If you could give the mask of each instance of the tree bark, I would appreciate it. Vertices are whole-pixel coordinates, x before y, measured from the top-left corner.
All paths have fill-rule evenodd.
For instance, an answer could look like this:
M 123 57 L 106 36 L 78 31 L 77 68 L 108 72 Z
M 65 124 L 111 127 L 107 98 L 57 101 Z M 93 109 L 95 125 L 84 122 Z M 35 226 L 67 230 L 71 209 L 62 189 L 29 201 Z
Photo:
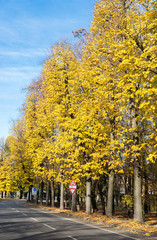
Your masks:
M 119 204 L 120 200 L 119 202 L 120 198 L 120 188 L 119 179 L 118 175 L 115 176 L 114 191 L 114 196 L 116 208 L 118 208 Z
M 103 187 L 101 182 L 98 183 L 98 188 L 101 200 L 102 210 L 104 216 L 106 214 L 105 207 L 105 203 L 103 191 L 102 189 Z M 101 179 L 100 178 L 100 180 L 101 180 Z
M 38 204 L 39 194 L 39 182 L 37 185 L 37 193 L 35 197 L 35 203 Z
M 144 203 L 144 213 L 147 214 L 148 214 L 149 210 L 149 198 L 148 183 L 148 176 L 146 168 L 146 162 L 144 165 L 144 194 L 145 192 L 144 196 L 145 194 Z
M 137 222 L 143 223 L 142 204 L 142 200 L 141 195 L 142 190 L 141 185 L 141 168 L 139 163 L 138 161 L 134 163 L 134 221 L 139 221 Z
M 60 190 L 60 209 L 64 209 L 64 185 L 61 181 Z
M 72 204 L 71 211 L 76 211 L 76 197 L 77 195 L 76 191 L 75 192 L 72 196 Z
M 55 208 L 54 207 L 55 205 L 54 198 L 54 181 L 52 180 L 50 181 L 51 193 L 51 207 Z
M 60 192 L 61 192 L 60 188 L 60 184 L 58 184 L 57 189 L 57 200 L 60 204 Z
M 137 222 L 143 223 L 142 204 L 142 189 L 141 185 L 142 181 L 141 173 L 140 158 L 137 156 L 138 150 L 136 147 L 139 143 L 139 138 L 137 130 L 137 116 L 135 107 L 135 103 L 133 98 L 130 98 L 130 113 L 131 117 L 132 133 L 132 137 L 134 146 L 133 160 L 134 158 L 134 221 L 139 221 Z
M 41 184 L 41 188 L 40 199 L 40 205 L 44 204 L 43 203 L 43 192 L 44 186 L 44 182 L 42 180 Z
M 23 190 L 20 190 L 20 199 L 22 199 L 23 195 Z
M 49 181 L 47 181 L 46 188 L 46 206 L 50 205 L 49 204 Z
M 91 194 L 91 201 L 93 212 L 96 210 L 97 211 L 96 197 L 95 191 L 96 187 L 96 181 L 94 181 L 93 183 L 92 181 Z
M 114 183 L 114 170 L 112 169 L 109 174 L 108 185 L 108 189 L 107 202 L 106 215 L 112 217 L 113 215 L 113 199 Z
M 109 174 L 108 183 L 108 187 L 107 204 L 106 212 L 107 216 L 108 216 L 112 217 L 113 215 L 114 203 L 114 194 L 113 196 L 114 192 L 114 171 L 115 170 L 111 169 Z M 112 128 L 110 136 L 111 142 L 111 152 L 112 150 L 111 158 L 112 164 L 114 164 L 114 160 L 113 151 L 114 143 L 113 145 L 114 137 L 115 123 L 115 119 L 114 118 L 110 120 L 110 123 Z
M 91 178 L 88 174 L 86 184 L 86 212 L 87 214 L 91 214 Z
M 32 188 L 30 187 L 29 186 L 28 196 L 28 200 L 26 201 L 31 202 L 31 192 Z

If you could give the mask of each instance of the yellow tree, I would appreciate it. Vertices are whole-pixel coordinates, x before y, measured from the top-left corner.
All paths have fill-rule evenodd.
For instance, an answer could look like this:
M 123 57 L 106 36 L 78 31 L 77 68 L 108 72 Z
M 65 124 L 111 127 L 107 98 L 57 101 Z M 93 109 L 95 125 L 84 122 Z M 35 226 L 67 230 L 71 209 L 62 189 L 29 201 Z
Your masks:
M 56 166 L 56 170 L 57 176 L 56 180 L 61 182 L 61 208 L 63 208 L 63 183 L 67 183 L 66 179 L 69 175 L 65 174 L 68 168 L 68 162 L 65 160 L 68 159 L 69 155 L 67 151 L 67 145 L 70 144 L 70 140 L 65 141 L 65 136 L 68 136 L 68 125 L 73 118 L 73 113 L 71 107 L 72 101 L 74 101 L 71 95 L 72 92 L 75 87 L 74 83 L 75 81 L 75 77 L 77 74 L 76 68 L 77 68 L 78 61 L 73 52 L 70 45 L 64 42 L 62 42 L 53 46 L 50 59 L 45 63 L 42 74 L 43 80 L 42 84 L 43 100 L 43 107 L 44 111 L 41 113 L 42 123 L 46 129 L 48 133 L 49 137 L 46 144 L 49 152 L 49 161 Z
M 116 166 L 121 164 L 118 156 L 120 148 L 124 148 L 124 132 L 128 130 L 128 138 L 126 142 L 132 146 L 123 156 L 123 160 L 127 159 L 129 155 L 134 167 L 134 219 L 142 222 L 141 181 L 141 165 L 142 151 L 147 142 L 139 141 L 138 127 L 142 124 L 142 119 L 147 118 L 149 125 L 149 132 L 155 122 L 155 116 L 154 114 L 156 107 L 155 99 L 156 89 L 155 81 L 156 77 L 156 36 L 155 32 L 156 26 L 155 18 L 156 20 L 155 3 L 151 1 L 133 1 L 117 0 L 113 1 L 99 0 L 95 6 L 94 21 L 91 28 L 89 46 L 86 47 L 87 50 L 84 58 L 86 58 L 84 62 L 86 78 L 84 85 L 89 89 L 86 99 L 90 96 L 90 101 L 97 106 L 97 101 L 99 105 L 98 112 L 102 111 L 104 118 L 108 122 L 107 126 L 110 134 L 110 144 L 106 148 L 110 149 L 111 156 L 109 164 L 111 170 L 109 176 L 109 184 L 108 189 L 110 193 L 108 199 L 107 214 L 112 216 L 111 207 L 113 192 L 113 170 Z M 130 123 L 129 129 L 125 129 L 119 126 L 117 120 L 126 119 L 128 115 Z M 155 159 L 156 152 L 149 154 L 150 158 Z M 155 140 L 156 132 L 153 132 L 154 135 L 146 134 Z M 143 107 L 149 111 L 149 115 L 145 115 Z M 148 43 L 151 36 L 151 41 Z M 152 113 L 154 117 L 152 120 Z M 152 110 L 150 111 L 150 106 Z
M 1 138 L 0 149 L 0 169 L 1 173 L 0 180 L 0 184 L 1 196 L 3 199 L 3 192 L 9 191 L 13 191 L 13 183 L 11 177 L 11 168 L 10 153 L 9 144 L 10 146 L 10 141 L 11 137 L 8 137 L 6 140 L 2 139 Z
M 42 94 L 41 89 L 42 78 L 37 79 L 39 80 L 33 82 L 32 84 L 28 86 L 28 92 L 23 111 L 24 113 L 26 140 L 27 138 L 26 146 L 27 144 L 27 153 L 32 163 L 32 170 L 34 174 L 34 178 L 32 180 L 37 187 L 37 193 L 39 189 L 39 184 L 47 181 L 47 172 L 48 166 L 47 168 L 48 163 L 47 156 L 47 151 L 45 151 L 45 149 L 44 144 L 48 137 L 43 121 L 44 119 L 44 115 L 42 120 L 40 117 L 43 107 L 43 103 L 42 105 L 43 98 Z M 36 201 L 38 201 L 38 193 L 37 196 Z
M 119 116 L 119 95 L 121 91 L 117 86 L 119 80 L 119 76 L 117 68 L 117 64 L 113 61 L 114 55 L 112 48 L 113 44 L 117 39 L 113 31 L 118 28 L 121 21 L 120 16 L 122 11 L 119 3 L 119 9 L 116 8 L 116 3 L 118 6 L 118 1 L 98 1 L 95 7 L 94 18 L 87 42 L 82 60 L 83 71 L 82 72 L 82 83 L 86 93 L 84 100 L 88 105 L 88 111 L 84 109 L 91 122 L 94 118 L 96 121 L 93 127 L 95 135 L 94 138 L 97 144 L 93 147 L 91 157 L 93 166 L 97 160 L 104 168 L 104 174 L 108 166 L 109 177 L 108 192 L 107 215 L 112 216 L 113 212 L 113 194 L 114 172 L 121 164 L 120 158 L 118 156 L 120 151 L 118 149 L 119 144 L 117 132 Z M 98 164 L 98 168 L 100 171 L 100 167 Z
M 23 119 L 19 119 L 14 125 L 12 129 L 12 135 L 10 136 L 9 147 L 10 152 L 8 157 L 11 170 L 10 171 L 10 178 L 12 182 L 11 183 L 14 190 L 20 191 L 20 197 L 21 199 L 24 192 L 25 191 L 27 191 L 30 183 L 31 173 L 31 167 L 30 162 L 27 155 L 26 143 L 25 132 L 25 127 Z
M 154 111 L 156 108 L 156 103 L 151 100 L 155 100 L 156 88 L 155 82 L 156 76 L 156 58 L 155 54 L 156 48 L 156 20 L 155 22 L 156 17 L 155 4 L 153 1 L 141 1 L 133 1 L 129 4 L 125 1 L 121 1 L 121 21 L 120 26 L 112 32 L 117 36 L 117 40 L 112 42 L 112 50 L 114 54 L 113 60 L 117 66 L 119 74 L 119 79 L 118 88 L 122 89 L 121 101 L 122 103 L 121 111 L 124 117 L 129 116 L 130 126 L 126 131 L 128 131 L 128 137 L 125 141 L 130 144 L 130 148 L 124 155 L 126 159 L 130 156 L 134 169 L 134 220 L 141 222 L 143 221 L 142 210 L 141 191 L 142 193 L 141 184 L 142 162 L 144 157 L 143 155 L 143 151 L 146 146 L 151 150 L 150 141 L 141 141 L 140 134 L 140 129 L 146 119 L 148 126 L 148 130 L 145 135 L 147 139 L 149 138 L 150 134 L 149 134 L 155 121 Z M 153 136 L 157 133 L 153 132 Z M 149 154 L 150 158 L 153 155 Z

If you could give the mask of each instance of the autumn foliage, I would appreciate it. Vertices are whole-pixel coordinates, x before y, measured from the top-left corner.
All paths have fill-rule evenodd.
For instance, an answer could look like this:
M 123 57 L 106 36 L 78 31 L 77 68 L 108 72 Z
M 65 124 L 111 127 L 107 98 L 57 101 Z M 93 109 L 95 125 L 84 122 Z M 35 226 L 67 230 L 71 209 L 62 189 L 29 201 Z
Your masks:
M 28 87 L 28 93 L 24 105 L 21 119 L 17 120 L 8 141 L 4 159 L 0 163 L 1 174 L 0 191 L 12 191 L 19 190 L 26 191 L 32 186 L 37 186 L 43 183 L 51 182 L 54 187 L 58 188 L 60 182 L 67 188 L 71 179 L 75 179 L 77 186 L 77 193 L 80 198 L 84 198 L 86 179 L 90 179 L 92 188 L 92 207 L 96 211 L 96 196 L 99 195 L 104 209 L 109 217 L 113 215 L 113 201 L 106 201 L 114 197 L 116 206 L 121 204 L 121 195 L 127 195 L 134 203 L 134 220 L 143 222 L 143 209 L 147 213 L 154 201 L 157 191 L 156 183 L 157 177 L 155 169 L 157 170 L 157 77 L 157 36 L 156 32 L 157 22 L 156 2 L 141 0 L 130 1 L 122 0 L 98 0 L 95 6 L 94 18 L 89 32 L 82 41 L 81 57 L 72 45 L 66 42 L 61 42 L 53 46 L 50 57 L 45 62 L 42 69 L 41 78 Z M 75 31 L 75 35 L 79 35 L 79 31 Z

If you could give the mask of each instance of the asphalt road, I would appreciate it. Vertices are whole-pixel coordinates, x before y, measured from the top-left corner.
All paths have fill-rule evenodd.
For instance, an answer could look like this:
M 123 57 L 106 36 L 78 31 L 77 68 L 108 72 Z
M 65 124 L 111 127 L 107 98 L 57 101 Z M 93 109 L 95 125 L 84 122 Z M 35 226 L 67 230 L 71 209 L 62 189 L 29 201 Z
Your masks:
M 25 240 L 29 239 L 32 240 L 68 240 L 126 240 L 136 240 L 140 238 L 126 236 L 125 234 L 121 233 L 114 233 L 112 229 L 108 229 L 101 225 L 86 222 L 79 220 L 53 212 L 49 212 L 42 209 L 37 208 L 33 208 L 27 205 L 26 206 L 24 201 L 18 201 L 0 200 L 0 240 L 16 240 L 20 239 Z

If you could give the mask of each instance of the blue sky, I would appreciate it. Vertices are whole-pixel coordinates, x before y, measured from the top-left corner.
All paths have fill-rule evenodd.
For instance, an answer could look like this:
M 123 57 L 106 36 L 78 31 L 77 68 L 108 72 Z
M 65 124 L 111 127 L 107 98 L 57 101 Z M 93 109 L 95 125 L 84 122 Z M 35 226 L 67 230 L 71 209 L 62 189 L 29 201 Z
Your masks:
M 2 137 L 6 138 L 10 134 L 9 131 L 12 125 L 12 121 L 17 119 L 20 115 L 20 109 L 26 97 L 26 93 L 23 89 L 34 79 L 37 79 L 41 72 L 42 64 L 50 52 L 51 46 L 55 43 L 62 40 L 75 41 L 71 32 L 81 28 L 89 29 L 93 16 L 94 7 L 96 0 L 19 0 L 0 0 L 0 78 L 0 138 Z

